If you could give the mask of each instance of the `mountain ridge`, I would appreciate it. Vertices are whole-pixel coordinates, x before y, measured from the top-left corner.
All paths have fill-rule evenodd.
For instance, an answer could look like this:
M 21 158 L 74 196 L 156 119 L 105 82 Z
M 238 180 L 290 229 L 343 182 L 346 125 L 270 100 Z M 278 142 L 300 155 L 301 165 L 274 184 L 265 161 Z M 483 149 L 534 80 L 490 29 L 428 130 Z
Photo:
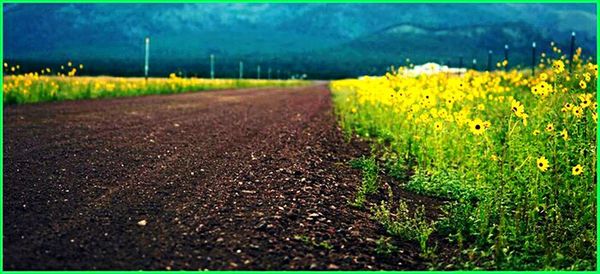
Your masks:
M 529 60 L 527 47 L 534 39 L 540 45 L 545 45 L 554 39 L 560 45 L 566 45 L 571 31 L 577 31 L 577 42 L 588 55 L 595 56 L 596 12 L 594 4 L 308 4 L 33 4 L 5 4 L 4 9 L 4 57 L 11 61 L 24 63 L 23 68 L 35 69 L 72 59 L 87 63 L 85 74 L 139 75 L 143 51 L 143 38 L 151 36 L 151 75 L 163 76 L 174 70 L 184 70 L 200 76 L 207 76 L 207 55 L 216 54 L 224 75 L 236 75 L 237 64 L 241 59 L 251 65 L 261 64 L 292 72 L 307 72 L 309 76 L 322 78 L 351 77 L 366 73 L 380 73 L 399 59 L 410 58 L 416 62 L 457 59 L 461 48 L 465 58 L 482 58 L 490 48 L 499 54 L 504 43 L 510 44 L 515 61 Z M 461 30 L 473 32 L 466 47 L 463 41 L 452 41 L 450 36 L 467 37 Z M 500 34 L 475 32 L 477 26 L 484 29 L 507 30 Z M 400 36 L 384 31 L 394 27 L 402 31 Z M 516 36 L 511 38 L 510 32 L 516 32 Z

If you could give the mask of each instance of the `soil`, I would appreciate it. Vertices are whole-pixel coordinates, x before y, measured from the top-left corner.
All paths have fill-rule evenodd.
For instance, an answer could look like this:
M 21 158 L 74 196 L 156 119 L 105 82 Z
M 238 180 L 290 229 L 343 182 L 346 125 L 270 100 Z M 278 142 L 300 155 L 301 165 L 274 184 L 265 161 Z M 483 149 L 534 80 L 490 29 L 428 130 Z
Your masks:
M 370 212 L 349 205 L 361 180 L 360 170 L 350 168 L 350 160 L 370 153 L 368 144 L 357 140 L 346 140 L 337 125 L 332 109 L 330 93 L 325 84 L 307 87 L 230 90 L 118 99 L 75 101 L 4 107 L 4 201 L 4 270 L 76 270 L 251 269 L 427 269 L 427 261 L 422 259 L 417 242 L 394 241 L 399 249 L 393 256 L 377 255 L 376 242 L 386 231 L 372 219 Z M 396 189 L 394 194 L 412 204 L 423 204 L 434 213 L 440 201 Z

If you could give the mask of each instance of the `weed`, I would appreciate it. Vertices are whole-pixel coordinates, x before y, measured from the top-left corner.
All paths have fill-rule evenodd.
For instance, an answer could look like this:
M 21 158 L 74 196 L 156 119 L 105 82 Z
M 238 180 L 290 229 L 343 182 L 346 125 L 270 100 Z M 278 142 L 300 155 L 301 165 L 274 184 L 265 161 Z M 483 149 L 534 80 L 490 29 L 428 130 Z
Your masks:
M 406 240 L 417 241 L 419 244 L 422 252 L 425 257 L 430 257 L 433 251 L 427 244 L 430 236 L 434 231 L 434 227 L 435 223 L 426 219 L 424 212 L 425 211 L 424 206 L 418 207 L 412 215 L 412 217 L 405 202 L 400 201 L 397 210 L 394 214 L 387 208 L 386 203 L 382 201 L 379 206 L 375 206 L 372 210 L 374 214 L 374 219 L 383 225 L 387 232 L 402 239 Z
M 356 159 L 352 160 L 350 163 L 353 168 L 358 168 L 362 170 L 362 181 L 358 189 L 357 194 L 354 200 L 351 204 L 358 207 L 362 207 L 363 206 L 367 196 L 374 193 L 378 191 L 378 178 L 379 168 L 377 163 L 374 157 L 367 158 L 363 157 Z
M 302 242 L 306 245 L 310 246 L 323 248 L 329 250 L 333 250 L 333 246 L 328 239 L 320 242 L 316 241 L 315 239 L 305 235 L 294 235 L 293 238 Z
M 398 250 L 398 248 L 391 243 L 391 238 L 382 236 L 377 240 L 376 241 L 376 253 L 380 255 L 386 256 L 390 256 Z

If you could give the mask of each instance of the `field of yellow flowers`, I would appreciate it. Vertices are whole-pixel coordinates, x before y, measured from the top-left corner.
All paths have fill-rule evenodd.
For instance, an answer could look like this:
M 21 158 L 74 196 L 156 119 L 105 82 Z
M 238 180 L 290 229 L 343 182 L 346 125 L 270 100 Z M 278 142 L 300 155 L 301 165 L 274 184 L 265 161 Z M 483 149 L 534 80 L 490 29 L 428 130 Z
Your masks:
M 83 65 L 75 66 L 69 62 L 66 72 L 64 64 L 61 72 L 54 74 L 50 68 L 37 72 L 9 75 L 5 75 L 3 85 L 3 104 L 15 104 L 84 99 L 91 99 L 113 97 L 134 96 L 154 94 L 167 94 L 194 91 L 254 87 L 275 87 L 296 86 L 306 84 L 303 80 L 268 80 L 246 79 L 213 79 L 191 78 L 181 78 L 172 73 L 169 78 L 131 78 L 103 76 L 99 77 L 76 76 L 78 69 L 83 69 Z M 14 73 L 17 67 L 4 63 L 5 71 Z
M 369 139 L 379 148 L 376 153 L 392 174 L 412 174 L 407 182 L 397 181 L 406 189 L 420 193 L 451 199 L 444 218 L 434 224 L 434 229 L 459 247 L 463 253 L 455 259 L 459 268 L 516 269 L 596 269 L 596 254 L 597 104 L 596 99 L 597 65 L 580 58 L 581 50 L 574 56 L 571 69 L 569 57 L 561 56 L 556 49 L 552 58 L 543 55 L 536 75 L 528 70 L 481 72 L 471 70 L 461 75 L 443 73 L 408 77 L 403 67 L 384 76 L 335 81 L 331 83 L 336 109 L 341 125 L 347 133 Z M 381 207 L 397 214 L 405 209 Z

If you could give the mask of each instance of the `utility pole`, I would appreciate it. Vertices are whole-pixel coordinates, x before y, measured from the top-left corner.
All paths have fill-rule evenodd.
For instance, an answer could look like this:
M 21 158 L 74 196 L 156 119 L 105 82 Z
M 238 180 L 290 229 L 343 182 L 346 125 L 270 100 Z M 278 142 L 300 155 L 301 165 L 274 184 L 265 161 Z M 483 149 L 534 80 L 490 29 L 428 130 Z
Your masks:
M 492 53 L 493 53 L 492 50 L 489 50 L 488 53 L 487 67 L 487 71 L 490 72 L 492 67 L 491 68 Z
M 572 32 L 571 35 L 571 43 L 570 54 L 569 71 L 571 74 L 572 70 L 573 62 L 574 58 L 575 44 L 575 32 Z
M 272 71 L 270 67 L 268 69 L 268 78 L 270 81 L 271 77 L 271 73 Z
M 532 61 L 531 68 L 532 76 L 536 75 L 535 74 L 536 60 L 536 42 L 533 42 L 532 45 Z
M 239 64 L 239 79 L 243 79 L 243 71 L 244 67 L 243 67 L 244 65 L 242 61 L 240 61 Z
M 210 75 L 211 79 L 214 79 L 215 75 L 214 70 L 214 55 L 212 54 L 210 54 Z
M 145 39 L 145 57 L 144 74 L 146 82 L 148 80 L 149 64 L 149 49 L 150 39 L 151 38 L 147 37 Z
M 504 70 L 507 71 L 508 69 L 508 54 L 509 48 L 508 44 L 505 44 L 504 49 L 504 53 L 505 57 L 504 59 L 506 62 L 506 66 L 504 66 Z

